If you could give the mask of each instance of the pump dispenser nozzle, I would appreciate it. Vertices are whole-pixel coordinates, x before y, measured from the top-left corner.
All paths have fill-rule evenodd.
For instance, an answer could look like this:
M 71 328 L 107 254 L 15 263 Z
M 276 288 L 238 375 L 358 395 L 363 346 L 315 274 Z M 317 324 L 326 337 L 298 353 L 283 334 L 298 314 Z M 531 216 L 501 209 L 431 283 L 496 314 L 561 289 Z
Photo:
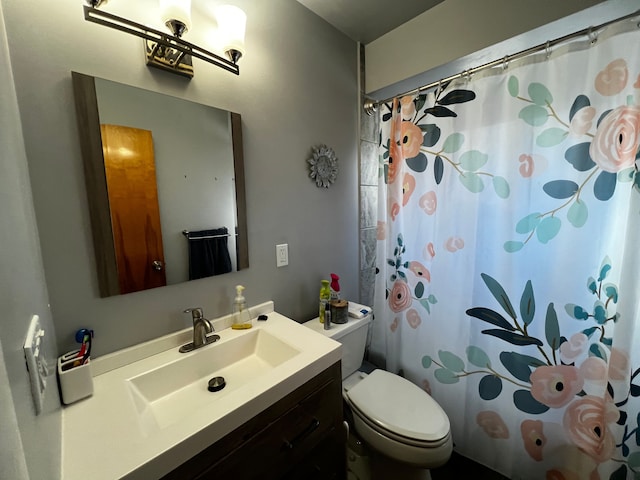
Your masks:
M 245 287 L 241 285 L 236 285 L 236 297 L 234 301 L 232 313 L 233 319 L 232 329 L 247 329 L 252 327 L 250 313 L 246 305 L 245 297 L 243 295 L 243 291 Z

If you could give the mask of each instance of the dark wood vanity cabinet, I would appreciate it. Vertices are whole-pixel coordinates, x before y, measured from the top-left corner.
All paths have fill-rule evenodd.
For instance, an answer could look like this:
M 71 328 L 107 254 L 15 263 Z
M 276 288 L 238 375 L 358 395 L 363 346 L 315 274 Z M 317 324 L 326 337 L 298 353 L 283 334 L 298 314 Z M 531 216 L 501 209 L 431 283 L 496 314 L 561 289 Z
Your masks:
M 334 479 L 346 479 L 346 433 L 343 426 L 343 402 L 341 394 L 341 370 L 339 361 L 223 438 L 210 446 L 165 476 L 162 480 L 218 480 L 225 479 L 244 480 L 259 479 L 263 480 Z

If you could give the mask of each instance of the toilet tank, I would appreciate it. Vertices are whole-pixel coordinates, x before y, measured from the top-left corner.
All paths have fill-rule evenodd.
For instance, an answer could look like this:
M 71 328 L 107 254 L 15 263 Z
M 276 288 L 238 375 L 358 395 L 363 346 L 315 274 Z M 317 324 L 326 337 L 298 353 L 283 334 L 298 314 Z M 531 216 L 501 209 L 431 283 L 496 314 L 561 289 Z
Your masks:
M 368 327 L 373 316 L 369 314 L 360 319 L 348 316 L 348 322 L 343 324 L 332 324 L 329 330 L 324 330 L 324 324 L 319 322 L 318 317 L 303 324 L 308 327 L 317 332 L 336 340 L 342 344 L 342 378 L 344 379 L 353 373 L 357 371 L 363 362 L 368 332 Z

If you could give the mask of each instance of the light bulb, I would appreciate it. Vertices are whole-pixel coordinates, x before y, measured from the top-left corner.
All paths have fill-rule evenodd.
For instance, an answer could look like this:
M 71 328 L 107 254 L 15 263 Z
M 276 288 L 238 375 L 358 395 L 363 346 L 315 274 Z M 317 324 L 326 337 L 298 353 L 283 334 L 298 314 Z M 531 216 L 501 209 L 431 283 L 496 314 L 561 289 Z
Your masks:
M 246 14 L 238 7 L 231 5 L 223 5 L 216 8 L 215 15 L 218 26 L 218 32 L 223 50 L 234 63 L 238 61 L 245 51 L 245 46 L 244 41 L 246 26 Z
M 160 0 L 160 13 L 163 23 L 178 37 L 187 32 L 191 27 L 191 0 Z

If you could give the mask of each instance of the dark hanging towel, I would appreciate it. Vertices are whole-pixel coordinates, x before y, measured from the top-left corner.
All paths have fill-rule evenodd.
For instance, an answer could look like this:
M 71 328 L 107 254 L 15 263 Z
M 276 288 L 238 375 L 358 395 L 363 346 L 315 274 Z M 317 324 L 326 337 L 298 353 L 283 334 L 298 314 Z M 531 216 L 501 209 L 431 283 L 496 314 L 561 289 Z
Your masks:
M 192 280 L 222 274 L 233 271 L 229 252 L 227 244 L 229 235 L 226 226 L 221 228 L 197 231 L 189 231 L 186 235 L 188 240 L 189 250 L 189 279 Z

